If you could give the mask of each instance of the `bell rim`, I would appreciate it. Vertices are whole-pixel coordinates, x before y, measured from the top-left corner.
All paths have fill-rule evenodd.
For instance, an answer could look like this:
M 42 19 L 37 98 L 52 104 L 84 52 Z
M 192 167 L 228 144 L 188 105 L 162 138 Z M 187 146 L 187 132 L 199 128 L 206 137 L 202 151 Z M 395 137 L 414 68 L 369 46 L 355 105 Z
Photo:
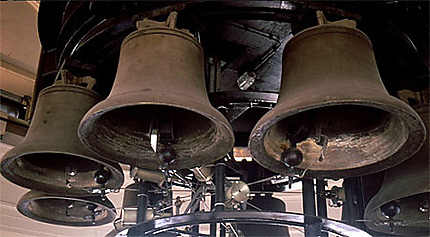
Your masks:
M 306 106 L 297 103 L 292 105 L 285 104 L 281 107 L 275 108 L 264 115 L 256 124 L 250 135 L 248 146 L 251 154 L 255 161 L 264 167 L 281 174 L 292 174 L 282 162 L 272 157 L 265 152 L 263 143 L 258 141 L 258 134 L 263 140 L 270 127 L 283 119 L 292 115 L 318 108 L 330 106 L 345 105 L 356 105 L 377 108 L 399 117 L 407 126 L 409 133 L 408 138 L 399 150 L 410 150 L 406 156 L 399 156 L 397 152 L 389 157 L 378 162 L 359 167 L 340 170 L 307 170 L 304 177 L 325 178 L 333 178 L 335 179 L 359 176 L 373 173 L 390 168 L 402 162 L 417 153 L 424 143 L 426 136 L 426 129 L 419 115 L 412 108 L 402 101 L 394 97 L 388 95 L 383 102 L 360 99 L 333 99 L 322 102 L 318 102 L 310 103 Z M 412 141 L 411 136 L 421 138 L 419 144 L 416 149 L 411 149 L 408 143 L 415 145 Z M 304 169 L 294 168 L 294 173 L 302 172 Z M 392 158 L 397 154 L 397 160 Z M 411 132 L 413 127 L 417 128 Z M 259 159 L 254 157 L 265 157 Z M 272 117 L 276 119 L 267 119 Z M 270 163 L 276 163 L 271 166 Z M 412 118 L 412 120 L 405 119 Z M 416 129 L 419 127 L 423 129 Z
M 22 145 L 20 144 L 6 152 L 2 159 L 0 164 L 1 174 L 8 180 L 13 183 L 22 187 L 52 194 L 64 195 L 68 197 L 79 196 L 96 196 L 100 194 L 96 193 L 92 193 L 87 190 L 93 190 L 100 189 L 102 185 L 91 188 L 92 187 L 84 188 L 81 187 L 77 188 L 64 189 L 60 186 L 51 185 L 43 182 L 38 182 L 33 179 L 29 179 L 10 171 L 9 169 L 14 166 L 16 162 L 24 156 L 30 155 L 47 153 L 52 154 L 64 154 L 88 160 L 105 166 L 112 172 L 112 180 L 115 182 L 108 182 L 105 187 L 108 189 L 118 189 L 124 184 L 124 174 L 121 166 L 117 163 L 103 159 L 102 160 L 74 153 L 75 152 L 60 151 L 53 149 L 47 149 L 36 151 L 30 146 Z M 38 185 L 36 190 L 34 187 L 36 183 Z M 26 149 L 30 149 L 30 151 L 26 151 Z
M 166 106 L 188 110 L 198 114 L 210 120 L 217 127 L 217 136 L 221 133 L 223 139 L 219 139 L 219 147 L 223 147 L 226 143 L 230 149 L 229 149 L 221 155 L 214 156 L 212 159 L 205 160 L 205 164 L 208 164 L 224 157 L 234 146 L 234 134 L 231 125 L 222 113 L 211 106 L 208 106 L 204 101 L 196 99 L 185 94 L 168 95 L 171 101 L 179 101 L 172 99 L 175 96 L 182 99 L 181 103 L 176 103 L 172 102 L 138 99 L 137 99 L 138 102 L 123 103 L 127 100 L 123 98 L 134 97 L 135 94 L 139 94 L 139 98 L 149 98 L 153 95 L 154 91 L 147 91 L 143 92 L 139 91 L 138 92 L 132 93 L 115 94 L 100 102 L 91 108 L 84 116 L 78 128 L 78 136 L 84 146 L 93 152 L 103 154 L 104 152 L 92 149 L 91 143 L 88 143 L 87 139 L 92 133 L 90 128 L 105 114 L 113 110 L 123 108 L 135 106 L 154 105 Z M 149 167 L 139 166 L 141 160 L 132 158 L 136 163 L 130 164 L 130 158 L 121 157 L 118 153 L 110 156 L 115 156 L 115 159 L 109 159 L 113 161 L 132 165 L 141 168 L 147 169 Z M 186 166 L 172 163 L 170 167 L 176 169 L 193 168 Z M 207 151 L 208 154 L 213 153 L 217 148 Z M 189 108 L 190 104 L 200 109 Z M 200 163 L 195 166 L 204 165 Z
M 401 199 L 416 195 L 423 194 L 429 194 L 430 190 L 429 189 L 425 190 L 421 190 L 418 192 L 413 192 L 405 194 L 401 196 L 393 197 L 388 196 L 387 201 L 383 201 L 379 200 L 382 198 L 378 198 L 380 195 L 380 190 L 369 202 L 365 210 L 364 215 L 365 219 L 374 212 L 377 211 L 378 207 L 395 200 Z M 423 178 L 419 178 L 411 180 L 408 181 L 418 182 L 420 182 L 415 180 L 420 180 Z
M 99 226 L 104 225 L 110 223 L 115 220 L 116 216 L 116 212 L 115 207 L 111 201 L 107 198 L 103 201 L 98 197 L 84 197 L 80 196 L 68 197 L 47 193 L 36 191 L 31 190 L 23 195 L 18 202 L 16 207 L 19 212 L 23 215 L 27 217 L 40 222 L 58 225 L 69 226 Z M 82 202 L 90 202 L 99 206 L 103 206 L 104 210 L 108 211 L 108 218 L 103 219 L 94 225 L 90 222 L 85 222 L 71 223 L 53 220 L 43 217 L 37 215 L 25 208 L 29 202 L 37 200 L 48 199 L 56 199 L 61 199 L 70 200 Z M 99 198 L 101 200 L 95 200 Z
M 125 37 L 121 45 L 121 49 L 123 47 L 135 38 L 140 37 L 147 35 L 154 35 L 152 34 L 164 35 L 175 36 L 181 38 L 190 42 L 196 46 L 199 50 L 203 52 L 203 49 L 201 45 L 193 36 L 188 33 L 176 28 L 172 28 L 160 26 L 150 26 L 152 27 L 147 27 L 134 31 Z
M 385 226 L 375 226 L 370 224 L 371 221 L 376 222 L 374 221 L 381 220 L 378 216 L 378 208 L 385 204 L 395 200 L 401 199 L 417 195 L 426 194 L 430 194 L 430 191 L 414 192 L 405 196 L 398 197 L 394 197 L 387 199 L 387 201 L 382 202 L 380 196 L 381 190 L 374 196 L 373 196 L 367 205 L 364 211 L 363 218 L 364 220 L 368 220 L 365 223 L 368 228 L 374 231 L 385 233 L 391 233 L 388 229 L 384 231 L 383 227 L 388 228 Z M 428 228 L 423 227 L 405 226 L 396 226 L 397 234 L 399 235 L 403 235 L 400 233 L 403 233 L 402 229 L 405 228 L 416 228 L 419 230 L 415 232 L 413 234 L 422 233 L 425 235 L 427 233 L 428 235 Z M 421 229 L 423 230 L 427 229 L 427 232 L 423 231 L 418 231 Z M 416 180 L 411 180 L 414 181 Z

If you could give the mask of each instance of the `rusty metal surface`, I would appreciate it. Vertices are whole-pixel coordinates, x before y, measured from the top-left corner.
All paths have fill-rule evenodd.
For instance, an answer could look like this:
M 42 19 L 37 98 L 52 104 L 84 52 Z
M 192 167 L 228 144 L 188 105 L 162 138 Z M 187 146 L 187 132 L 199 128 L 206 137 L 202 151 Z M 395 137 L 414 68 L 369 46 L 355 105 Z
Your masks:
M 33 191 L 31 191 L 22 196 L 17 205 L 17 208 L 20 213 L 34 220 L 52 224 L 70 226 L 97 226 L 106 224 L 111 222 L 115 219 L 116 215 L 115 207 L 108 199 L 102 200 L 101 197 L 65 197 L 49 194 Z
M 1 174 L 10 181 L 18 185 L 31 189 L 52 193 L 66 195 L 94 195 L 92 191 L 103 187 L 94 180 L 94 175 L 102 165 L 111 172 L 111 177 L 104 188 L 111 189 L 119 188 L 122 184 L 124 179 L 122 171 L 118 163 L 108 161 L 86 149 L 79 140 L 77 134 L 77 128 L 84 113 L 101 99 L 98 94 L 85 88 L 74 85 L 56 85 L 44 89 L 40 94 L 34 117 L 26 136 L 21 143 L 6 153 L 2 159 L 1 166 Z
M 191 168 L 205 164 L 211 163 L 225 155 L 233 146 L 234 138 L 231 126 L 221 113 L 210 105 L 204 83 L 203 51 L 200 45 L 191 35 L 180 30 L 164 27 L 150 27 L 133 32 L 124 40 L 121 51 L 119 66 L 115 82 L 109 97 L 92 108 L 84 117 L 79 129 L 79 137 L 88 148 L 110 159 L 142 168 L 157 169 L 160 165 L 156 153 L 151 149 L 149 137 L 152 116 L 156 113 L 169 113 L 173 121 L 174 132 L 177 139 L 176 143 L 171 146 L 177 152 L 175 161 L 169 165 L 172 169 Z
M 278 102 L 275 108 L 260 119 L 251 134 L 249 144 L 251 154 L 259 164 L 273 171 L 283 174 L 299 173 L 309 177 L 327 177 L 336 178 L 363 175 L 392 167 L 414 154 L 423 144 L 425 137 L 425 127 L 418 114 L 405 103 L 389 95 L 385 89 L 379 75 L 374 57 L 371 43 L 365 34 L 353 28 L 331 25 L 323 25 L 308 29 L 300 33 L 288 42 L 284 50 L 282 83 Z M 281 154 L 288 146 L 287 139 L 297 139 L 297 146 L 304 154 L 303 163 L 289 170 L 281 159 Z M 323 161 L 319 161 L 322 146 L 317 143 L 322 134 L 328 138 Z
M 385 204 L 394 201 L 400 206 L 400 213 L 394 216 L 392 221 L 394 234 L 398 235 L 421 236 L 428 236 L 430 233 L 430 225 L 428 205 L 430 197 L 429 148 L 429 139 L 430 134 L 428 132 L 426 141 L 421 149 L 414 156 L 397 166 L 385 171 L 385 175 L 383 184 L 380 190 L 371 200 L 367 206 L 365 212 L 365 216 L 366 224 L 371 230 L 384 233 L 390 233 L 389 218 L 385 217 L 380 211 L 380 207 Z M 429 104 L 422 104 L 415 108 L 425 122 L 428 129 L 429 127 Z M 420 206 L 427 201 L 427 211 L 420 211 Z

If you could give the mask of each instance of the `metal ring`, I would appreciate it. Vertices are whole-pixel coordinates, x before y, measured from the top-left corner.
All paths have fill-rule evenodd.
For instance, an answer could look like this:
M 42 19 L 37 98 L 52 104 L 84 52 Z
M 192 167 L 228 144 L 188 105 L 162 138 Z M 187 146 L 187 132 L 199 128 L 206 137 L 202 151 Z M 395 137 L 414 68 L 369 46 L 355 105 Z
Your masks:
M 306 216 L 302 214 L 281 212 L 256 212 L 252 211 L 234 212 L 224 211 L 222 212 L 205 212 L 181 215 L 151 220 L 135 226 L 128 230 L 128 236 L 149 236 L 163 232 L 173 228 L 189 225 L 224 222 L 256 223 L 269 224 L 279 226 L 304 226 L 305 218 L 307 223 L 320 225 L 322 230 L 334 233 L 343 236 L 358 236 L 362 237 L 371 236 L 365 231 L 338 221 L 320 218 L 315 216 Z

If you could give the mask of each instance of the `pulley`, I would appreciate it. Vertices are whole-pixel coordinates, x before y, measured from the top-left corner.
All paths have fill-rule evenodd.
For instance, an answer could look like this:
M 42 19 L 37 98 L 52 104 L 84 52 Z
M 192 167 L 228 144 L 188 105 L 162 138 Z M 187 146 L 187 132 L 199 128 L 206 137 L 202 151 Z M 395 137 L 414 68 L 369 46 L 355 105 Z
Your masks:
M 304 30 L 290 40 L 284 50 L 281 87 L 277 104 L 274 109 L 263 116 L 253 129 L 249 141 L 250 152 L 255 160 L 264 167 L 281 174 L 289 174 L 298 173 L 302 176 L 336 178 L 363 175 L 389 168 L 403 161 L 414 154 L 422 145 L 425 139 L 425 127 L 418 114 L 409 106 L 400 100 L 388 94 L 379 75 L 370 39 L 362 32 L 342 22 L 321 25 Z
M 100 100 L 100 96 L 92 90 L 76 85 L 58 83 L 41 91 L 38 100 L 30 127 L 25 137 L 21 143 L 6 153 L 2 159 L 1 166 L 1 174 L 10 181 L 23 187 L 40 191 L 71 196 L 77 196 L 98 195 L 106 190 L 120 188 L 124 179 L 121 167 L 116 163 L 107 160 L 87 150 L 78 139 L 77 130 L 79 123 L 85 112 Z
M 117 75 L 111 92 L 107 99 L 94 106 L 84 117 L 79 128 L 79 137 L 88 148 L 113 160 L 140 168 L 153 169 L 168 166 L 173 169 L 192 168 L 213 162 L 222 157 L 231 150 L 234 140 L 232 129 L 225 117 L 209 103 L 204 80 L 204 61 L 202 47 L 188 31 L 175 28 L 175 14 L 171 14 L 166 23 L 155 22 L 148 20 L 138 21 L 138 30 L 126 37 L 122 44 Z
M 112 222 L 116 216 L 115 206 L 107 199 L 102 200 L 100 196 L 94 197 L 67 197 L 34 191 L 30 191 L 23 196 L 19 201 L 17 205 L 18 211 L 25 216 L 34 220 L 51 224 L 70 226 L 97 226 L 106 224 Z
M 416 236 L 430 236 L 430 216 L 429 207 L 430 197 L 429 148 L 429 138 L 430 134 L 428 134 L 427 139 L 422 148 L 412 157 L 399 165 L 385 171 L 383 183 L 379 191 L 369 202 L 365 210 L 364 218 L 368 228 L 374 231 L 383 233 L 399 235 Z M 421 104 L 415 108 L 425 122 L 429 129 L 429 104 Z

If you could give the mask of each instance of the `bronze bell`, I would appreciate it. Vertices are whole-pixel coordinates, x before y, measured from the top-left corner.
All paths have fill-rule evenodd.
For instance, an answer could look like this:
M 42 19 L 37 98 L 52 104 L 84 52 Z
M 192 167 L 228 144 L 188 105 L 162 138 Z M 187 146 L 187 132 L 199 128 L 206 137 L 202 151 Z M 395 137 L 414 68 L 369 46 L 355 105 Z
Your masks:
M 251 155 L 260 165 L 278 173 L 285 174 L 299 173 L 303 177 L 335 178 L 364 175 L 391 167 L 403 161 L 414 154 L 422 145 L 425 139 L 425 127 L 419 116 L 410 106 L 388 94 L 380 78 L 369 38 L 362 32 L 354 28 L 337 24 L 327 24 L 310 28 L 301 32 L 289 41 L 284 49 L 282 79 L 277 105 L 260 119 L 251 133 L 249 144 Z
M 1 174 L 10 181 L 23 187 L 49 193 L 76 196 L 94 195 L 104 189 L 115 189 L 121 187 L 124 179 L 121 167 L 116 163 L 107 160 L 87 150 L 78 139 L 77 130 L 79 123 L 85 112 L 101 99 L 97 93 L 81 86 L 66 84 L 57 84 L 44 89 L 40 92 L 34 115 L 29 130 L 21 143 L 6 153 L 2 159 L 1 166 Z
M 429 133 L 423 147 L 412 157 L 399 165 L 385 171 L 384 181 L 378 193 L 371 199 L 366 208 L 364 217 L 367 227 L 373 231 L 398 235 L 417 236 L 430 236 L 430 215 L 429 211 L 430 193 L 429 152 Z M 425 122 L 429 129 L 429 104 L 422 104 L 415 108 Z
M 108 98 L 95 106 L 84 116 L 79 129 L 79 137 L 88 148 L 113 160 L 132 165 L 139 168 L 156 169 L 166 165 L 174 169 L 191 168 L 211 163 L 227 154 L 233 148 L 234 140 L 232 129 L 225 117 L 210 104 L 205 87 L 204 76 L 204 61 L 202 47 L 191 34 L 186 31 L 174 28 L 174 23 L 168 20 L 166 24 L 145 20 L 138 23 L 138 30 L 132 33 L 124 39 L 121 48 L 118 70 L 112 90 Z
M 19 201 L 17 205 L 18 211 L 29 218 L 42 222 L 59 225 L 72 226 L 97 226 L 106 224 L 112 222 L 116 216 L 115 206 L 107 199 L 102 200 L 101 196 L 85 197 L 66 197 L 43 193 L 42 192 L 30 191 L 23 196 Z
M 282 236 L 286 237 L 290 236 L 288 227 L 270 225 L 256 224 L 245 224 L 239 223 L 237 226 L 238 230 L 244 235 L 241 236 Z M 252 211 L 261 211 L 259 210 L 278 212 L 286 212 L 286 206 L 284 202 L 280 199 L 274 197 L 270 194 L 267 193 L 263 196 L 257 193 L 252 199 L 248 201 L 247 210 Z

